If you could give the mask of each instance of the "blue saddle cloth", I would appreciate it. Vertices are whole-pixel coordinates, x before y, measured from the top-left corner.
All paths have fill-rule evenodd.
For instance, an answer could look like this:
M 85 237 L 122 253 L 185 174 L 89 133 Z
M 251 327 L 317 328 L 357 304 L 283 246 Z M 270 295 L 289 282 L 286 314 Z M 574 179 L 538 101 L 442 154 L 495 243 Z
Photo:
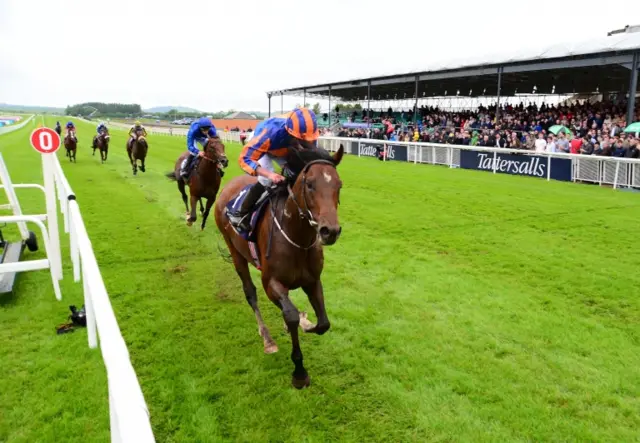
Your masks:
M 265 192 L 260 198 L 256 205 L 252 210 L 250 214 L 250 227 L 249 231 L 246 231 L 236 228 L 241 237 L 248 241 L 253 242 L 257 242 L 257 234 L 256 229 L 258 222 L 264 214 L 266 206 L 266 204 L 269 200 Z M 226 208 L 227 214 L 236 212 L 241 207 L 244 200 L 245 199 L 252 184 L 249 184 L 244 187 L 236 196 L 227 203 Z

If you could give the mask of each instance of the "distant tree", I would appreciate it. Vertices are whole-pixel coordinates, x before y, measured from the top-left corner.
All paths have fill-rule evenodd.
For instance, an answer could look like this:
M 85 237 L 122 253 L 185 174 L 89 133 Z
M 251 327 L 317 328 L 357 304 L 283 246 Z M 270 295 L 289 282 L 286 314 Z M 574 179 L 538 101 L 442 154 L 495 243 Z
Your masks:
M 320 103 L 315 103 L 312 109 L 315 114 L 318 115 L 321 113 L 321 108 Z

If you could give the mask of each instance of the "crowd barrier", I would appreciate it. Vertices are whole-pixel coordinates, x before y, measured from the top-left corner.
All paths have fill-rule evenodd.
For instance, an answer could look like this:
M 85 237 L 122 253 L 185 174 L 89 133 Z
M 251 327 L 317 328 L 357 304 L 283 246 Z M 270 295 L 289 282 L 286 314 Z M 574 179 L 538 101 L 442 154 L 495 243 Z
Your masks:
M 19 123 L 7 126 L 0 127 L 0 135 L 4 134 L 9 133 L 22 128 L 35 117 L 32 115 L 30 116 Z
M 640 188 L 640 160 L 627 158 L 592 156 L 562 153 L 542 153 L 513 149 L 428 143 L 396 142 L 368 139 L 361 139 L 334 137 L 321 137 L 318 145 L 334 153 L 342 143 L 347 154 L 356 155 L 360 157 L 378 157 L 380 151 L 384 153 L 383 161 L 399 161 L 447 166 L 453 168 L 480 170 L 495 173 L 530 176 L 563 181 L 584 182 L 611 185 L 615 188 Z
M 64 231 L 69 235 L 70 251 L 74 282 L 82 281 L 87 323 L 88 344 L 90 348 L 98 348 L 98 341 L 107 373 L 111 442 L 150 443 L 155 441 L 150 423 L 149 412 L 110 301 L 76 197 L 55 154 L 42 154 L 44 186 L 33 184 L 13 184 L 0 154 L 0 172 L 1 184 L 11 203 L 0 208 L 13 210 L 13 216 L 0 216 L 0 222 L 17 223 L 24 239 L 26 231 L 25 222 L 36 224 L 40 228 L 47 256 L 46 260 L 29 260 L 11 265 L 22 271 L 50 268 L 56 299 L 61 299 L 58 281 L 63 279 L 60 252 L 60 237 L 57 222 L 58 203 L 64 223 Z M 47 214 L 39 215 L 23 215 L 14 190 L 21 188 L 36 188 L 43 192 L 46 200 Z

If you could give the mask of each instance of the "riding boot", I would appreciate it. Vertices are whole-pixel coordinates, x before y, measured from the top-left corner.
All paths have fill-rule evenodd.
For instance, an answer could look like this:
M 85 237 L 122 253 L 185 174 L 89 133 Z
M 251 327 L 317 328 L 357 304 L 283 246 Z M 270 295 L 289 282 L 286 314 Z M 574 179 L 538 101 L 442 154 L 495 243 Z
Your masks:
M 191 169 L 191 167 L 193 163 L 196 156 L 192 154 L 190 154 L 188 158 L 187 156 L 186 162 L 183 163 L 184 167 L 182 169 L 181 173 L 181 177 L 186 180 L 188 179 Z
M 231 214 L 229 218 L 231 223 L 234 227 L 239 228 L 244 231 L 248 231 L 250 228 L 250 213 L 256 203 L 265 190 L 265 187 L 260 182 L 256 182 L 249 190 L 239 210 L 235 214 Z

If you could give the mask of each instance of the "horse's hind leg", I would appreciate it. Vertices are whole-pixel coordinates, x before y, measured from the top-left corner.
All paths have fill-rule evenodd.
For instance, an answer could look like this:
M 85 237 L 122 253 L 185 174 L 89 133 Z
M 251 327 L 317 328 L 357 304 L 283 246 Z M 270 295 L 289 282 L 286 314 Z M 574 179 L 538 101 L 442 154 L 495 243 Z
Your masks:
M 186 212 L 189 213 L 188 197 L 185 191 L 185 185 L 184 181 L 180 178 L 177 182 L 178 184 L 178 188 L 181 194 L 184 203 L 186 208 Z
M 202 200 L 201 197 L 198 201 L 200 206 L 200 212 L 202 216 L 204 213 L 204 209 L 205 211 L 203 204 L 202 205 Z
M 187 218 L 186 220 L 187 226 L 192 226 L 192 225 L 197 219 L 196 210 L 198 197 L 196 195 L 192 194 L 191 195 L 190 201 L 191 207 L 191 211 L 187 214 Z M 191 189 L 190 192 L 194 192 Z
M 292 349 L 291 358 L 295 367 L 292 376 L 292 384 L 296 389 L 300 389 L 310 385 L 310 378 L 303 364 L 303 355 L 299 343 L 299 335 L 298 327 L 300 323 L 300 314 L 298 310 L 290 299 L 288 293 L 288 289 L 278 281 L 267 276 L 263 272 L 262 277 L 262 282 L 265 290 L 270 300 L 279 307 L 281 308 L 285 322 L 291 336 L 292 344 Z
M 209 216 L 210 210 L 215 200 L 215 198 L 208 198 L 207 200 L 206 207 L 203 213 L 202 212 L 202 217 L 201 230 L 204 230 L 208 216 Z M 202 209 L 202 202 L 200 198 L 200 203 Z
M 247 261 L 235 248 L 225 235 L 225 240 L 232 256 L 235 269 L 242 282 L 244 294 L 247 301 L 254 312 L 258 326 L 258 331 L 263 340 L 264 350 L 265 354 L 271 354 L 277 352 L 278 348 L 262 318 L 258 305 L 256 288 L 252 281 Z

